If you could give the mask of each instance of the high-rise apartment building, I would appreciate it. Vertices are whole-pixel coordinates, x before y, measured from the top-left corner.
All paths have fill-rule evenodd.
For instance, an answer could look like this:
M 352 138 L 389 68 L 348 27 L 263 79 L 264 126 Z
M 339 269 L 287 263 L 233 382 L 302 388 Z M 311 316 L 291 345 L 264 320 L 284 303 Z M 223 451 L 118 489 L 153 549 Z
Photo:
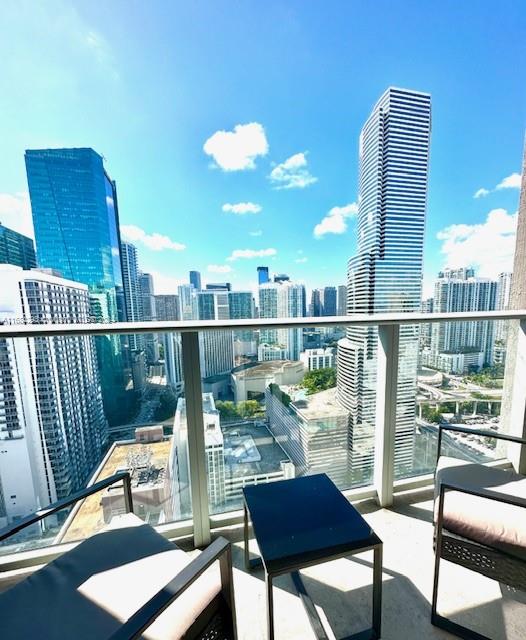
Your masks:
M 101 461 L 108 437 L 107 422 L 104 414 L 94 339 L 89 336 L 55 336 L 35 338 L 0 339 L 0 483 L 7 520 L 12 521 L 52 502 L 65 497 L 84 486 L 92 471 Z M 70 324 L 88 322 L 90 315 L 90 300 L 87 286 L 35 270 L 26 271 L 10 266 L 1 266 L 2 298 L 0 322 L 14 321 Z
M 180 285 L 178 288 L 179 316 L 180 321 L 189 321 L 198 319 L 197 293 L 193 285 Z
M 313 289 L 311 293 L 310 314 L 313 317 L 321 317 L 323 314 L 322 289 L 316 288 L 318 289 Z
M 343 316 L 347 315 L 347 285 L 339 285 L 337 289 L 337 316 Z
M 175 294 L 159 294 L 155 296 L 155 303 L 157 320 L 164 321 L 179 321 L 179 297 Z
M 234 366 L 233 335 L 232 330 L 209 330 L 199 333 L 201 375 L 205 378 L 230 373 Z M 230 291 L 202 291 L 197 293 L 199 320 L 225 320 L 230 318 L 230 306 L 229 297 Z
M 231 319 L 249 319 L 255 317 L 255 308 L 253 296 L 251 291 L 229 291 L 229 313 Z M 256 337 L 254 330 L 240 330 L 234 332 L 234 348 L 236 356 L 252 356 L 257 352 Z
M 87 285 L 90 295 L 91 315 L 99 320 L 115 321 L 126 319 L 123 286 L 116 186 L 104 169 L 102 157 L 90 148 L 26 150 L 25 159 L 35 234 L 38 266 L 59 272 L 62 277 Z M 124 371 L 120 336 L 101 337 L 96 340 L 105 410 L 111 424 L 121 424 L 127 420 L 132 405 L 126 393 L 128 378 Z
M 265 266 L 259 266 L 258 268 L 257 266 L 258 281 L 258 285 L 264 284 L 268 282 L 269 282 L 270 278 L 269 277 L 269 268 Z
M 0 264 L 9 264 L 18 266 L 24 269 L 31 269 L 36 267 L 36 258 L 33 240 L 30 238 L 7 227 L 3 226 L 0 221 Z
M 137 249 L 132 243 L 121 241 L 121 248 L 123 285 L 125 308 L 127 321 L 132 322 L 137 322 L 142 320 L 142 311 L 141 290 L 139 280 L 140 273 L 138 265 Z M 141 334 L 132 334 L 126 337 L 128 341 L 129 347 L 132 351 L 141 350 L 143 342 Z
M 431 122 L 431 100 L 429 94 L 389 87 L 379 99 L 361 131 L 359 145 L 358 241 L 356 254 L 348 262 L 348 314 L 388 312 L 419 312 L 421 303 L 422 269 Z M 350 455 L 351 475 L 354 483 L 371 482 L 374 459 L 374 431 L 376 419 L 377 328 L 349 327 L 345 338 L 339 342 L 337 371 L 339 400 L 350 413 Z M 400 330 L 395 451 L 395 472 L 399 476 L 412 467 L 415 429 L 415 406 L 418 341 L 418 327 L 402 326 Z
M 431 331 L 431 344 L 429 352 L 422 352 L 422 362 L 453 373 L 462 373 L 474 368 L 478 369 L 485 364 L 489 365 L 493 364 L 494 343 L 494 323 L 488 320 L 472 322 L 447 322 L 433 323 Z M 473 269 L 461 268 L 463 269 L 447 269 L 439 273 L 435 285 L 433 307 L 434 313 L 441 313 L 496 310 L 497 282 L 488 279 L 477 278 Z
M 202 287 L 201 284 L 201 276 L 200 272 L 193 270 L 189 272 L 189 283 L 197 290 L 195 291 L 200 291 Z
M 295 284 L 287 280 L 263 284 L 259 288 L 259 308 L 260 318 L 289 318 L 305 316 L 306 294 L 304 284 Z M 286 350 L 288 359 L 298 360 L 303 347 L 303 329 L 265 329 L 260 331 L 260 344 L 275 345 L 280 345 Z
M 432 327 L 432 323 L 426 323 L 420 325 L 419 329 L 420 341 L 420 349 L 429 349 L 431 345 Z M 434 307 L 434 299 L 431 297 L 422 301 L 421 309 L 422 313 L 433 313 Z
M 157 319 L 156 305 L 156 301 L 153 278 L 150 273 L 139 273 L 140 314 L 142 321 L 153 321 Z M 159 359 L 159 339 L 157 334 L 154 333 L 144 334 L 143 339 L 147 362 L 153 364 L 157 363 Z
M 337 292 L 336 287 L 331 286 L 327 286 L 323 288 L 323 300 L 322 304 L 323 310 L 323 316 L 337 316 Z

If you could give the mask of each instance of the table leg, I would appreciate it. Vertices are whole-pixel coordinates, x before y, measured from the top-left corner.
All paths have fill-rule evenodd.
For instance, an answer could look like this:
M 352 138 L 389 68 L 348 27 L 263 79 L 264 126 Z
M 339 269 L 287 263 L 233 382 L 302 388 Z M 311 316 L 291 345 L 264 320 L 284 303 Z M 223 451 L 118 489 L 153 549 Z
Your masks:
M 265 571 L 265 578 L 267 601 L 267 618 L 268 640 L 274 640 L 274 622 L 273 599 L 273 588 L 272 577 Z
M 373 629 L 376 638 L 381 638 L 381 625 L 382 603 L 382 555 L 383 549 L 382 544 L 377 545 L 374 549 L 373 589 L 373 611 L 372 615 Z
M 246 504 L 244 504 L 244 558 L 245 568 L 247 572 L 250 571 L 249 548 L 249 533 L 248 528 L 249 530 L 248 519 L 248 510 Z

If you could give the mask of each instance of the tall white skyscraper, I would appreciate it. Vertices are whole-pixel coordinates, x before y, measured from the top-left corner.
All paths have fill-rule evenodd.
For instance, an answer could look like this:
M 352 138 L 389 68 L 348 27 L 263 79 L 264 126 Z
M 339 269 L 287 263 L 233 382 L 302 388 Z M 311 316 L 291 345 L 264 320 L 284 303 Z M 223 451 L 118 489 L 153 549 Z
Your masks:
M 429 94 L 398 88 L 388 88 L 376 104 L 360 133 L 359 148 L 358 240 L 357 253 L 348 263 L 348 313 L 419 312 L 421 303 L 423 245 L 426 210 L 431 118 L 431 99 Z M 350 455 L 351 475 L 355 483 L 371 481 L 374 455 L 373 442 L 376 402 L 377 328 L 353 328 L 347 329 L 347 337 L 339 342 L 337 371 L 339 400 L 350 413 Z M 399 476 L 411 468 L 414 448 L 416 380 L 418 347 L 418 329 L 413 326 L 402 326 L 400 332 L 400 353 L 397 398 L 397 414 L 395 448 L 395 471 Z
M 288 318 L 301 317 L 305 316 L 306 298 L 305 286 L 301 284 L 295 284 L 289 281 L 277 281 L 260 285 L 259 290 L 259 302 L 260 318 Z M 303 349 L 303 329 L 276 329 L 261 330 L 260 344 L 281 345 L 286 351 L 288 360 L 299 360 L 299 356 Z
M 59 499 L 66 497 L 83 486 L 102 457 L 107 439 L 107 422 L 104 414 L 94 338 L 89 336 L 58 336 L 34 338 L 0 339 L 0 483 L 6 518 L 11 521 Z M 0 308 L 0 321 L 15 321 L 71 324 L 88 322 L 91 313 L 88 286 L 35 270 L 23 271 L 16 267 L 1 265 L 2 298 Z

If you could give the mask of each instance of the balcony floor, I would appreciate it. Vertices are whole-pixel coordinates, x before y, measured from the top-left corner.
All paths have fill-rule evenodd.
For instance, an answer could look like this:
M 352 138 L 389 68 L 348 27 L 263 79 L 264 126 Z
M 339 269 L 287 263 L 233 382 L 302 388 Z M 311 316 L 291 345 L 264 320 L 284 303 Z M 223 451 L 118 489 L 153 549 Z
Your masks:
M 397 496 L 393 509 L 378 509 L 372 501 L 361 502 L 359 509 L 384 542 L 383 605 L 383 640 L 415 640 L 449 638 L 454 637 L 434 627 L 429 623 L 434 557 L 432 547 L 432 493 L 428 491 Z M 526 593 L 511 593 L 506 587 L 467 570 L 444 561 L 441 566 L 439 612 L 496 640 L 525 640 L 526 632 Z M 372 551 L 303 570 L 302 574 L 305 585 L 326 627 L 329 638 L 341 638 L 366 628 L 370 625 L 372 586 Z M 262 640 L 266 638 L 266 614 L 263 570 L 248 574 L 244 571 L 242 532 L 238 528 L 220 532 L 234 542 L 234 575 L 239 633 L 240 640 Z M 315 637 L 289 575 L 275 580 L 274 598 L 276 639 L 309 640 Z M 251 552 L 257 552 L 255 541 L 250 539 Z

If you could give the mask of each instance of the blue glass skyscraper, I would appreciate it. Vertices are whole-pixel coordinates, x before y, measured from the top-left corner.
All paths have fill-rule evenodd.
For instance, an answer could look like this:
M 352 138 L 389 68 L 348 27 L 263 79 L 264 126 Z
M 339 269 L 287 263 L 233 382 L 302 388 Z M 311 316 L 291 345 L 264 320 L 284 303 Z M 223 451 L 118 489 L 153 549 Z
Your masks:
M 92 315 L 101 320 L 114 321 L 126 319 L 121 260 L 116 186 L 104 169 L 102 157 L 91 148 L 27 150 L 25 158 L 37 249 L 38 266 L 56 270 L 65 278 L 86 284 L 89 289 Z M 126 416 L 124 393 L 126 382 L 123 372 L 121 341 L 116 337 L 97 340 L 97 346 L 105 408 L 110 423 L 121 422 Z

